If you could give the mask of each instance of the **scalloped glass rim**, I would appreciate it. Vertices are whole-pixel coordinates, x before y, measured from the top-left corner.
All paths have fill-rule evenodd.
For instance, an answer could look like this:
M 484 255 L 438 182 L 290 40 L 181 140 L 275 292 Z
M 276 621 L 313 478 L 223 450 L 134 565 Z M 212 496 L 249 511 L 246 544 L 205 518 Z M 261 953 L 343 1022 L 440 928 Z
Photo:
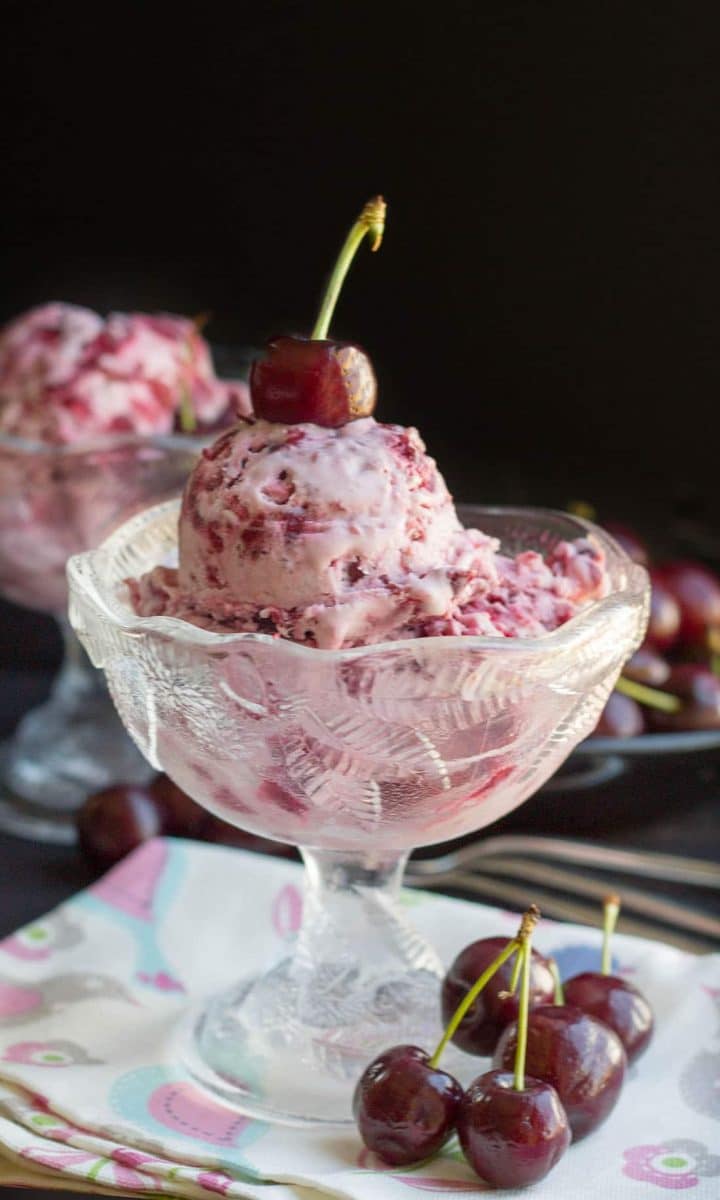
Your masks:
M 567 526 L 567 536 L 589 536 L 600 544 L 615 569 L 624 568 L 624 576 L 614 590 L 600 600 L 592 601 L 588 607 L 557 629 L 538 637 L 510 638 L 468 635 L 407 638 L 336 650 L 322 649 L 265 634 L 246 632 L 221 633 L 203 629 L 177 617 L 140 617 L 131 612 L 129 603 L 119 596 L 116 585 L 110 586 L 102 580 L 103 566 L 140 531 L 173 511 L 179 514 L 181 499 L 175 498 L 144 510 L 120 526 L 97 549 L 73 556 L 68 560 L 67 571 L 71 589 L 89 598 L 109 621 L 131 634 L 153 634 L 205 650 L 250 642 L 272 645 L 282 652 L 313 662 L 321 655 L 325 661 L 343 662 L 390 651 L 410 652 L 420 647 L 426 652 L 435 648 L 461 646 L 468 650 L 498 651 L 506 654 L 535 652 L 543 657 L 561 648 L 565 650 L 583 642 L 607 616 L 628 602 L 638 602 L 649 594 L 648 575 L 644 568 L 634 562 L 608 533 L 583 518 L 554 509 L 457 504 L 458 513 L 462 519 L 470 517 L 481 529 L 483 517 L 521 520 L 546 528 L 561 521 Z
M 0 450 L 4 449 L 12 451 L 19 455 L 54 456 L 61 458 L 66 458 L 133 447 L 154 447 L 167 450 L 180 449 L 200 451 L 217 437 L 217 432 L 202 434 L 184 434 L 178 433 L 146 435 L 131 433 L 104 436 L 82 442 L 63 444 L 24 438 L 0 432 Z

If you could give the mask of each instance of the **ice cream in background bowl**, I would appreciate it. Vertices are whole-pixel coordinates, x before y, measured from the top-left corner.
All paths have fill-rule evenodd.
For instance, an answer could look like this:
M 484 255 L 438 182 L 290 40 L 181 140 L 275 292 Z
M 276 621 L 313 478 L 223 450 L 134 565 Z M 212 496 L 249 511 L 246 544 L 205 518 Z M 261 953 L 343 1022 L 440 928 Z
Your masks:
M 168 435 L 180 429 L 209 430 L 237 412 L 249 412 L 248 390 L 245 383 L 223 381 L 216 377 L 208 344 L 201 334 L 198 321 L 169 314 L 111 313 L 105 320 L 90 309 L 60 303 L 46 303 L 18 317 L 0 330 L 0 432 L 55 445 L 73 445 L 119 434 L 146 436 Z
M 592 728 L 626 658 L 641 641 L 647 618 L 648 577 L 606 533 L 575 516 L 536 509 L 457 508 L 417 432 L 374 419 L 374 378 L 364 351 L 328 339 L 325 305 L 311 338 L 275 338 L 249 375 L 255 413 L 223 433 L 200 457 L 181 498 L 151 507 L 120 526 L 100 547 L 69 561 L 70 619 L 93 661 L 104 670 L 122 719 L 148 760 L 209 810 L 244 829 L 299 846 L 307 867 L 303 919 L 294 950 L 263 977 L 235 981 L 240 969 L 228 964 L 228 991 L 189 1017 L 178 1048 L 194 1078 L 245 1113 L 291 1124 L 315 1126 L 349 1120 L 353 1084 L 374 1054 L 391 1044 L 433 1045 L 439 1035 L 439 956 L 411 926 L 399 894 L 408 851 L 482 829 L 533 793 Z M 383 204 L 368 204 L 342 250 L 378 232 Z
M 2 750 L 0 828 L 41 840 L 69 841 L 74 838 L 73 812 L 87 794 L 120 779 L 134 782 L 147 776 L 147 767 L 118 723 L 100 676 L 93 671 L 66 621 L 67 596 L 66 563 L 71 554 L 94 546 L 122 519 L 152 502 L 179 492 L 200 450 L 222 426 L 249 408 L 245 381 L 224 381 L 216 377 L 208 345 L 194 321 L 178 316 L 115 313 L 104 319 L 88 308 L 51 302 L 16 317 L 0 331 L 0 593 L 9 601 L 56 616 L 62 628 L 66 655 L 48 703 L 28 714 Z

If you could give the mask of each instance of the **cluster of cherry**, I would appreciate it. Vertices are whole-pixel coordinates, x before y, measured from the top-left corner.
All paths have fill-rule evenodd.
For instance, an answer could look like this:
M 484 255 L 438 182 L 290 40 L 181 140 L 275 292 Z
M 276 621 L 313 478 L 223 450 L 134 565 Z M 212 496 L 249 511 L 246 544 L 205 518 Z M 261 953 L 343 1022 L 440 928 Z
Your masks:
M 601 736 L 630 737 L 647 732 L 670 732 L 720 729 L 720 578 L 704 564 L 692 560 L 654 561 L 649 549 L 636 533 L 624 526 L 609 524 L 605 526 L 631 557 L 648 569 L 651 582 L 651 601 L 648 626 L 644 643 L 627 663 L 594 732 Z
M 644 996 L 627 981 L 610 973 L 610 938 L 620 909 L 617 896 L 608 896 L 604 906 L 604 932 L 601 971 L 578 974 L 561 985 L 556 965 L 532 949 L 530 937 L 540 913 L 534 905 L 526 912 L 515 939 L 487 938 L 472 943 L 456 957 L 442 984 L 442 1012 L 447 1028 L 432 1056 L 418 1046 L 398 1045 L 382 1053 L 367 1067 L 356 1086 L 353 1112 L 361 1136 L 367 1147 L 392 1166 L 416 1164 L 438 1152 L 455 1130 L 468 1163 L 482 1179 L 496 1187 L 524 1187 L 545 1177 L 573 1142 L 587 1135 L 608 1116 L 618 1099 L 628 1065 L 646 1049 L 653 1030 L 653 1011 Z M 472 1055 L 493 1055 L 493 1068 L 478 1076 L 467 1089 L 437 1064 L 450 1041 Z

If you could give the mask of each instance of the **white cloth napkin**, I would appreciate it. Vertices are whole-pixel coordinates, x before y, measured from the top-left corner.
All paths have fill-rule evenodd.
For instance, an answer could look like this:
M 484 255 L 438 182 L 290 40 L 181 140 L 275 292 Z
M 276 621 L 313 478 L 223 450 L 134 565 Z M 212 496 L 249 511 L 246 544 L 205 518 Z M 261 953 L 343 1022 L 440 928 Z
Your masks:
M 177 1197 L 266 1197 L 270 1200 L 318 1200 L 320 1195 L 359 1200 L 409 1200 L 417 1190 L 432 1198 L 487 1191 L 465 1163 L 456 1143 L 421 1168 L 388 1169 L 364 1149 L 354 1130 L 313 1133 L 246 1120 L 205 1094 L 185 1076 L 176 1059 L 176 1030 L 188 1005 L 275 961 L 296 935 L 301 907 L 301 869 L 294 863 L 209 845 L 160 838 L 145 845 L 89 889 L 0 944 L 0 1183 L 126 1194 L 156 1192 Z M 656 1033 L 650 1048 L 630 1072 L 619 1103 L 605 1125 L 569 1151 L 556 1169 L 532 1191 L 537 1200 L 638 1199 L 685 1189 L 697 1200 L 720 1198 L 720 955 L 693 956 L 655 942 L 617 935 L 615 971 L 625 972 L 647 995 L 656 1010 Z M 407 892 L 414 922 L 449 962 L 461 947 L 480 936 L 514 933 L 518 914 L 420 892 Z M 542 921 L 534 938 L 538 950 L 556 955 L 564 976 L 597 965 L 600 930 Z

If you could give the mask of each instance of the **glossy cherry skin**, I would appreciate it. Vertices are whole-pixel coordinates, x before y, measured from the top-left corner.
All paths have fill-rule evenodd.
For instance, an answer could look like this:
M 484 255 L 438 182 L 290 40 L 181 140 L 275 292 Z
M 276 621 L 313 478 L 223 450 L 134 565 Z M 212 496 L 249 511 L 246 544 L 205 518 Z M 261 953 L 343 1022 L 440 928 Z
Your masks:
M 658 576 L 663 585 L 671 594 L 679 606 L 681 617 L 679 635 L 681 640 L 688 643 L 703 642 L 709 629 L 720 628 L 720 578 L 702 564 L 685 561 L 677 561 L 659 565 Z
M 369 358 L 361 348 L 352 344 L 330 340 L 314 340 L 291 336 L 277 336 L 267 343 L 265 356 L 253 362 L 250 373 L 250 390 L 254 415 L 269 421 L 292 424 L 307 422 L 329 427 L 339 427 L 357 418 L 368 416 L 374 411 L 377 393 L 376 378 Z
M 645 728 L 645 721 L 641 707 L 635 700 L 618 692 L 612 692 L 609 697 L 593 732 L 597 736 L 627 738 L 641 734 Z
M 597 972 L 584 972 L 566 981 L 563 985 L 566 1002 L 581 1009 L 610 1027 L 618 1036 L 623 1044 L 629 1063 L 635 1061 L 646 1049 L 651 1039 L 654 1025 L 653 1011 L 649 1003 L 638 989 L 622 978 Z
M 650 559 L 648 548 L 638 534 L 631 528 L 621 523 L 615 522 L 605 522 L 603 526 L 618 543 L 628 556 L 634 561 L 644 566 L 648 566 Z
M 524 1091 L 515 1090 L 512 1073 L 492 1070 L 475 1079 L 464 1094 L 457 1117 L 457 1133 L 466 1159 L 480 1177 L 495 1187 L 506 1188 L 527 1186 L 544 1178 L 567 1150 L 571 1137 L 567 1116 L 556 1091 L 550 1084 L 526 1076 Z
M 172 780 L 166 774 L 159 774 L 150 785 L 149 790 L 162 809 L 164 832 L 171 836 L 198 838 L 203 836 L 203 827 L 207 822 L 209 813 L 199 805 Z
M 98 866 L 105 868 L 113 865 L 144 842 L 164 832 L 164 815 L 162 807 L 148 789 L 138 786 L 117 785 L 88 797 L 76 814 L 76 825 L 80 849 Z
M 457 1112 L 463 1095 L 463 1088 L 450 1074 L 429 1065 L 429 1054 L 416 1046 L 400 1045 L 386 1051 L 373 1060 L 363 1073 L 356 1087 L 353 1100 L 353 1111 L 358 1128 L 365 1145 L 390 1165 L 411 1165 L 437 1152 L 454 1130 Z
M 631 657 L 625 664 L 622 670 L 624 676 L 639 683 L 656 688 L 663 688 L 670 674 L 671 667 L 667 660 L 651 645 L 644 643 Z
M 501 966 L 472 1004 L 451 1041 L 467 1053 L 477 1055 L 488 1055 L 492 1053 L 503 1029 L 518 1017 L 518 992 L 507 994 L 515 961 L 513 956 Z M 443 980 L 441 991 L 441 1008 L 443 1025 L 447 1025 L 460 1003 L 480 976 L 507 945 L 508 939 L 501 937 L 478 939 L 462 950 L 452 963 Z M 554 995 L 554 980 L 545 959 L 533 949 L 530 982 L 530 1006 L 551 1002 Z
M 604 1024 L 580 1009 L 570 1005 L 549 1005 L 536 1008 L 529 1013 L 526 1070 L 528 1075 L 551 1084 L 556 1090 L 565 1109 L 574 1141 L 579 1140 L 602 1123 L 615 1106 L 625 1077 L 627 1061 L 624 1048 L 616 1033 Z M 514 1068 L 517 1028 L 516 1022 L 503 1032 L 492 1060 L 494 1067 L 510 1071 Z
M 683 707 L 676 713 L 666 713 L 654 709 L 648 711 L 648 719 L 654 729 L 661 731 L 711 730 L 720 728 L 720 677 L 708 668 L 699 663 L 682 663 L 673 667 L 663 689 L 683 700 Z
M 646 637 L 648 643 L 660 650 L 669 649 L 677 640 L 680 632 L 681 618 L 680 606 L 663 581 L 662 576 L 652 567 L 649 572 L 651 583 L 650 609 Z

